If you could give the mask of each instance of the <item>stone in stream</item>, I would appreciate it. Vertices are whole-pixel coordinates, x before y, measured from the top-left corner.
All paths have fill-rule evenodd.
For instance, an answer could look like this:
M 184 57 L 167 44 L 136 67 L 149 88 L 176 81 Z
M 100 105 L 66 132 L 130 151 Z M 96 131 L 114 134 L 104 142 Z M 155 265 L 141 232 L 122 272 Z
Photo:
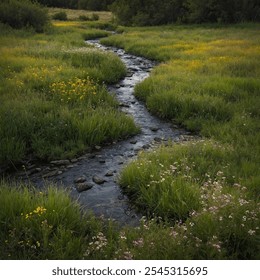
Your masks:
M 108 181 L 105 180 L 105 179 L 96 175 L 94 175 L 92 179 L 94 183 L 95 182 L 97 184 L 102 184 Z
M 70 161 L 68 160 L 58 160 L 54 161 L 49 162 L 54 165 L 61 166 L 62 165 L 66 165 L 70 164 Z
M 137 140 L 131 140 L 130 143 L 132 144 L 136 144 L 137 142 Z
M 43 179 L 44 178 L 52 177 L 56 175 L 61 175 L 62 173 L 63 172 L 59 170 L 55 170 L 53 171 L 52 171 L 43 175 Z
M 110 177 L 114 175 L 114 170 L 108 170 L 105 175 L 106 177 Z
M 85 176 L 81 176 L 79 177 L 73 181 L 75 182 L 73 183 L 82 183 L 86 181 L 86 177 Z
M 163 140 L 163 139 L 159 137 L 155 137 L 154 140 L 156 142 L 162 142 Z
M 80 192 L 86 191 L 90 189 L 95 185 L 93 184 L 88 182 L 84 182 L 82 183 L 78 183 L 76 186 L 77 191 Z
M 149 149 L 150 147 L 150 145 L 148 144 L 146 144 L 141 147 L 144 149 Z
M 120 103 L 119 106 L 122 107 L 130 108 L 130 105 L 125 103 Z
M 160 129 L 157 127 L 151 127 L 150 130 L 154 132 L 156 132 Z

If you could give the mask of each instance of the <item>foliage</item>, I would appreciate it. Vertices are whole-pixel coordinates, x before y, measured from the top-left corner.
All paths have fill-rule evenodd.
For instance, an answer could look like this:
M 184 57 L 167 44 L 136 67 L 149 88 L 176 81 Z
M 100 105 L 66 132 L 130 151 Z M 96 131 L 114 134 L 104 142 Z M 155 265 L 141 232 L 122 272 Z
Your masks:
M 90 20 L 89 19 L 89 17 L 85 15 L 79 15 L 79 20 L 86 21 Z
M 110 5 L 116 0 L 78 0 L 78 7 L 81 9 L 83 9 L 97 11 L 107 10 L 109 5 Z
M 16 0 L 3 0 L 0 4 L 0 22 L 7 24 L 14 28 L 20 29 L 26 27 L 31 27 L 37 32 L 43 32 L 45 27 L 48 23 L 47 10 L 43 8 L 38 4 L 29 0 L 24 0 L 20 1 Z
M 222 22 L 229 23 L 245 21 L 260 21 L 260 7 L 258 1 L 254 0 L 238 0 L 240 1 L 229 0 L 220 1 L 214 0 L 166 0 L 160 1 L 152 0 L 143 0 L 145 1 L 137 0 L 132 1 L 122 0 L 117 0 L 112 4 L 111 8 L 119 23 L 125 25 L 156 25 L 177 22 L 188 22 L 192 23 L 211 22 Z
M 38 191 L 29 186 L 20 185 L 15 186 L 6 182 L 0 182 L 0 241 L 2 245 L 0 249 L 0 258 L 16 260 L 23 259 L 43 259 L 79 260 L 83 259 L 102 260 L 121 259 L 125 260 L 136 259 L 205 259 L 259 259 L 258 235 L 259 231 L 259 205 L 245 198 L 242 190 L 239 196 L 227 194 L 223 187 L 223 180 L 219 177 L 220 181 L 216 181 L 214 186 L 212 181 L 203 187 L 203 211 L 192 212 L 186 221 L 174 224 L 156 219 L 148 220 L 144 218 L 140 221 L 140 226 L 136 228 L 119 227 L 114 224 L 95 217 L 91 214 L 83 213 L 79 205 L 70 199 L 67 191 L 59 189 L 52 185 L 45 189 Z
M 57 13 L 56 13 L 51 17 L 55 20 L 61 20 L 65 21 L 69 19 L 68 18 L 66 12 L 59 12 Z
M 38 2 L 46 6 L 51 7 L 67 8 L 72 9 L 81 9 L 95 11 L 103 11 L 108 9 L 108 6 L 112 4 L 115 0 L 71 0 L 67 1 L 59 0 L 38 0 Z
M 94 221 L 93 217 L 82 214 L 79 206 L 69 198 L 68 193 L 64 191 L 55 189 L 53 186 L 47 190 L 40 192 L 32 189 L 30 190 L 25 186 L 21 186 L 19 189 L 4 182 L 0 182 L 1 204 L 1 212 L 0 216 L 1 226 L 1 235 L 0 240 L 3 245 L 0 249 L 0 259 L 74 259 L 83 254 L 86 241 L 90 242 L 92 237 L 99 232 L 100 227 L 99 221 Z
M 86 45 L 83 40 L 89 37 L 107 35 L 105 31 L 78 27 L 83 23 L 59 22 L 60 26 L 55 26 L 51 34 L 36 35 L 27 31 L 6 30 L 5 26 L 0 30 L 3 32 L 0 47 L 0 63 L 2 70 L 0 76 L 1 87 L 0 92 L 1 105 L 0 110 L 0 164 L 15 164 L 25 158 L 29 154 L 40 159 L 46 160 L 58 158 L 72 157 L 85 151 L 98 144 L 103 144 L 117 139 L 121 139 L 138 132 L 133 120 L 119 111 L 117 103 L 113 96 L 108 93 L 103 83 L 113 83 L 122 77 L 126 72 L 125 67 L 118 57 L 113 54 L 105 54 Z
M 259 229 L 259 203 L 253 200 L 248 199 L 248 189 L 236 182 L 236 178 L 232 174 L 232 166 L 230 166 L 230 158 L 232 151 L 229 146 L 224 146 L 208 141 L 201 141 L 184 144 L 174 145 L 163 147 L 153 152 L 140 154 L 137 160 L 129 164 L 122 172 L 120 182 L 124 190 L 130 197 L 133 203 L 145 214 L 153 215 L 156 220 L 168 221 L 170 225 L 175 224 L 168 233 L 172 238 L 166 247 L 170 246 L 173 252 L 171 258 L 210 259 L 249 259 L 258 257 L 257 248 Z M 147 241 L 143 236 L 142 249 L 138 250 L 141 258 L 155 258 L 161 256 L 155 252 L 162 246 L 163 239 L 152 240 L 153 246 L 149 246 L 149 253 L 146 247 Z M 167 259 L 168 252 L 164 252 Z M 148 219 L 148 229 L 150 223 Z

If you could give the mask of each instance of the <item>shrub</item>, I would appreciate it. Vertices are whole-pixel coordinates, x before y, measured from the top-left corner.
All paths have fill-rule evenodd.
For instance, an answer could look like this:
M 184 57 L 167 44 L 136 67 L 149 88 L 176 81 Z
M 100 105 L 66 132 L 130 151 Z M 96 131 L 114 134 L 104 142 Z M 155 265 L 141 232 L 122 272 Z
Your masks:
M 100 20 L 99 19 L 99 15 L 94 13 L 93 13 L 91 17 L 91 20 L 96 21 Z
M 79 20 L 83 21 L 87 21 L 90 20 L 89 17 L 88 17 L 84 15 L 80 15 L 79 18 Z
M 0 4 L 0 22 L 7 24 L 13 28 L 20 29 L 26 27 L 31 27 L 37 32 L 43 32 L 44 28 L 48 22 L 47 10 L 42 8 L 39 4 L 30 2 L 32 1 L 26 0 L 19 1 L 17 0 L 3 0 Z
M 64 21 L 68 20 L 68 18 L 66 12 L 58 12 L 56 13 L 51 17 L 55 20 L 63 20 Z

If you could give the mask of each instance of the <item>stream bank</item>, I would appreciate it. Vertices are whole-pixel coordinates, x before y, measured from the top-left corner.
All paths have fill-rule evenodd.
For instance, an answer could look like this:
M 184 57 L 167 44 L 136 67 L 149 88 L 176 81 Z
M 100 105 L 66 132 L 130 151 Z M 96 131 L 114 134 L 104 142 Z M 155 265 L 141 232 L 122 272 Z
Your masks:
M 43 187 L 46 183 L 53 182 L 59 186 L 69 188 L 73 197 L 77 199 L 84 209 L 93 211 L 98 216 L 102 216 L 115 220 L 120 224 L 136 225 L 141 217 L 138 213 L 131 205 L 128 199 L 122 192 L 117 182 L 118 175 L 123 167 L 131 160 L 136 157 L 139 151 L 151 149 L 161 144 L 170 141 L 177 142 L 187 140 L 191 137 L 188 132 L 158 118 L 150 114 L 143 103 L 137 100 L 133 94 L 135 85 L 147 78 L 155 65 L 155 63 L 144 58 L 133 55 L 127 54 L 124 50 L 113 47 L 107 47 L 100 44 L 98 40 L 90 40 L 86 42 L 101 51 L 111 51 L 117 54 L 127 67 L 127 76 L 117 84 L 108 87 L 109 92 L 114 93 L 119 102 L 121 110 L 127 114 L 132 116 L 137 126 L 141 128 L 141 133 L 133 137 L 123 141 L 117 142 L 103 148 L 96 146 L 93 152 L 71 160 L 63 160 L 53 161 L 46 165 L 28 164 L 23 171 L 16 173 L 16 179 L 29 182 L 38 187 Z

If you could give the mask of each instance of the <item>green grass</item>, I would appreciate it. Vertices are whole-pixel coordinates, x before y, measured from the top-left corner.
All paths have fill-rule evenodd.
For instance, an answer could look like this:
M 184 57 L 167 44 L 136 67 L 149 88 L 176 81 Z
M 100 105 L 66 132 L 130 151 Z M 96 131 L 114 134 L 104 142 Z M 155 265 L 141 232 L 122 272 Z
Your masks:
M 169 120 L 201 135 L 203 140 L 180 145 L 172 144 L 153 151 L 140 154 L 138 158 L 122 170 L 119 183 L 135 205 L 145 214 L 156 219 L 163 219 L 164 229 L 153 228 L 151 235 L 157 236 L 157 230 L 163 236 L 172 226 L 174 239 L 167 245 L 173 252 L 171 258 L 210 259 L 245 259 L 258 258 L 259 243 L 259 166 L 260 158 L 259 109 L 260 105 L 259 96 L 260 85 L 259 80 L 260 69 L 259 60 L 259 24 L 242 24 L 233 26 L 208 25 L 204 26 L 173 26 L 141 28 L 121 28 L 122 34 L 102 39 L 102 43 L 123 47 L 128 51 L 162 62 L 153 71 L 150 77 L 135 87 L 136 97 L 145 102 L 149 110 L 160 117 Z M 168 248 L 163 252 L 153 241 L 155 249 L 145 253 L 141 257 L 152 258 L 157 255 L 155 250 L 160 250 L 159 255 L 168 258 Z
M 138 98 L 144 101 L 151 112 L 163 118 L 170 120 L 198 133 L 203 136 L 232 146 L 234 152 L 230 157 L 230 163 L 236 176 L 240 177 L 243 183 L 248 186 L 253 196 L 259 197 L 260 188 L 256 186 L 258 176 L 260 131 L 259 109 L 260 103 L 259 96 L 260 86 L 259 77 L 260 73 L 259 58 L 259 39 L 258 24 L 242 24 L 231 26 L 206 25 L 180 26 L 176 25 L 160 27 L 138 28 L 123 28 L 124 33 L 101 40 L 105 43 L 120 46 L 131 52 L 161 61 L 160 65 L 155 68 L 150 77 L 135 87 L 135 93 Z
M 120 183 L 124 191 L 130 198 L 133 204 L 137 206 L 143 213 L 158 220 L 163 219 L 165 228 L 160 230 L 153 226 L 153 230 L 150 234 L 158 237 L 157 242 L 161 242 L 157 234 L 165 234 L 171 227 L 173 239 L 168 244 L 175 253 L 170 254 L 173 259 L 245 259 L 258 258 L 259 243 L 259 201 L 250 195 L 250 189 L 238 183 L 239 177 L 234 176 L 234 168 L 230 163 L 233 151 L 231 147 L 204 140 L 202 141 L 163 147 L 153 152 L 140 154 L 137 160 L 129 164 L 123 171 L 120 178 Z M 162 245 L 153 242 L 156 249 L 142 254 L 143 258 L 168 258 L 169 251 L 156 254 L 155 250 Z
M 41 193 L 30 186 L 15 186 L 4 181 L 0 182 L 0 259 L 259 259 L 259 95 L 259 39 L 258 24 L 233 26 L 174 26 L 139 28 L 121 28 L 124 34 L 106 37 L 103 42 L 120 46 L 131 52 L 161 61 L 149 78 L 135 88 L 136 97 L 145 101 L 149 110 L 163 118 L 176 122 L 204 136 L 202 140 L 183 144 L 170 144 L 148 153 L 140 153 L 138 159 L 129 164 L 120 175 L 120 183 L 134 205 L 147 216 L 137 228 L 121 228 L 82 212 L 78 204 L 70 199 L 68 194 L 52 185 Z M 102 84 L 116 81 L 125 73 L 125 69 L 115 56 L 96 52 L 82 40 L 96 36 L 107 36 L 107 32 L 96 29 L 108 23 L 88 23 L 69 21 L 56 23 L 46 34 L 35 35 L 29 31 L 15 31 L 5 27 L 1 28 L 0 59 L 0 97 L 1 101 L 0 116 L 0 163 L 17 162 L 31 154 L 42 159 L 71 157 L 97 144 L 123 138 L 138 131 L 131 120 L 117 110 L 117 101 L 107 93 Z
M 125 67 L 118 57 L 112 54 L 105 54 L 85 44 L 84 40 L 98 36 L 107 36 L 108 32 L 90 28 L 82 22 L 60 22 L 56 24 L 45 34 L 35 34 L 27 30 L 15 31 L 1 24 L 0 63 L 1 72 L 0 77 L 0 97 L 1 101 L 0 116 L 0 164 L 15 164 L 30 155 L 42 160 L 48 160 L 60 158 L 72 157 L 86 151 L 93 146 L 125 138 L 138 132 L 132 119 L 119 112 L 117 102 L 113 96 L 107 92 L 103 84 L 114 83 L 122 78 L 126 72 Z
M 53 186 L 49 186 L 49 188 L 41 192 L 35 190 L 29 186 L 22 185 L 18 187 L 2 182 L 0 183 L 1 203 L 1 212 L 0 216 L 1 226 L 1 234 L 0 239 L 2 245 L 0 249 L 0 259 L 72 259 L 83 258 L 87 245 L 102 229 L 102 223 L 89 214 L 83 214 L 78 204 L 70 199 L 68 192 L 59 190 Z
M 159 220 L 151 220 L 143 219 L 139 227 L 135 228 L 126 227 L 122 228 L 113 223 L 97 218 L 90 214 L 82 212 L 80 206 L 69 198 L 69 193 L 52 185 L 42 191 L 36 190 L 30 186 L 16 185 L 0 181 L 0 224 L 1 236 L 0 259 L 26 260 L 39 259 L 70 259 L 74 260 L 87 259 L 98 260 L 125 259 L 259 259 L 259 238 L 257 237 L 259 213 L 255 211 L 257 205 L 252 201 L 246 199 L 243 192 L 230 194 L 226 193 L 225 188 L 221 189 L 222 183 L 204 187 L 203 211 L 193 211 L 191 216 L 184 222 L 174 224 Z

